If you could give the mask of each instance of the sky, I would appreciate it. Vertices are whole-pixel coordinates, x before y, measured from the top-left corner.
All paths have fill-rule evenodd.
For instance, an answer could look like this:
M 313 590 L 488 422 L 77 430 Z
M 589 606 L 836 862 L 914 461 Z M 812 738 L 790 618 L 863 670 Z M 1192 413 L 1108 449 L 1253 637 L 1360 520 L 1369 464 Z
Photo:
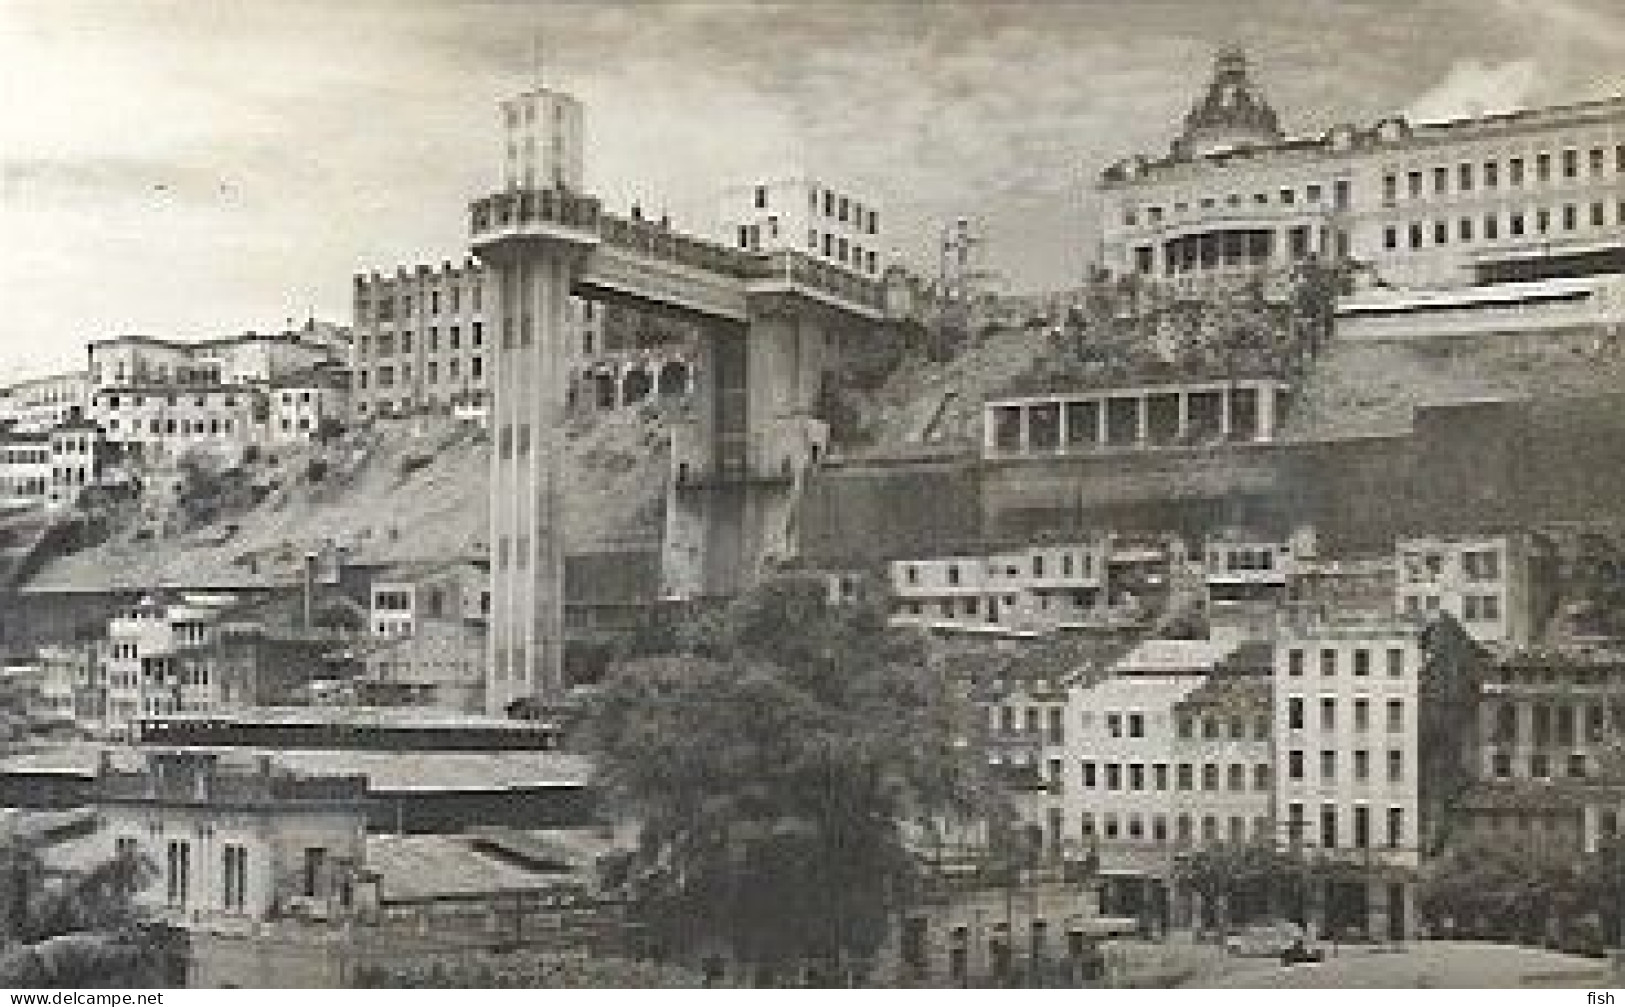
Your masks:
M 587 186 L 615 211 L 637 202 L 688 230 L 706 229 L 721 187 L 790 168 L 870 195 L 888 221 L 888 244 L 907 261 L 929 265 L 941 226 L 960 215 L 979 222 L 989 263 L 1015 292 L 1060 288 L 1081 276 L 1093 244 L 1089 185 L 1106 163 L 1135 152 L 1162 152 L 1204 81 L 1216 46 L 1242 45 L 1290 133 L 1317 132 L 1338 121 L 1368 122 L 1395 111 L 1432 119 L 1625 92 L 1625 2 L 1618 0 L 846 0 L 694 2 L 651 0 L 0 0 L 0 383 L 83 365 L 86 341 L 127 332 L 182 339 L 283 327 L 311 316 L 347 323 L 354 273 L 463 256 L 467 204 L 498 180 L 497 101 L 537 79 L 577 95 L 586 106 Z

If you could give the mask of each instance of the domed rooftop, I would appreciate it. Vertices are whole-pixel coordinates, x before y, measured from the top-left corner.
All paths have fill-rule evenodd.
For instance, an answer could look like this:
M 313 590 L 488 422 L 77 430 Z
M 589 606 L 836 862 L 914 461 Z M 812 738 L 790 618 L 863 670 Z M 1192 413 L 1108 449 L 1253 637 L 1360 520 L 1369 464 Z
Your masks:
M 1253 146 L 1279 142 L 1284 138 L 1277 113 L 1263 96 L 1249 75 L 1246 53 L 1240 49 L 1232 47 L 1221 50 L 1215 58 L 1213 75 L 1206 91 L 1185 117 L 1184 130 L 1174 144 L 1175 156 L 1198 157 Z

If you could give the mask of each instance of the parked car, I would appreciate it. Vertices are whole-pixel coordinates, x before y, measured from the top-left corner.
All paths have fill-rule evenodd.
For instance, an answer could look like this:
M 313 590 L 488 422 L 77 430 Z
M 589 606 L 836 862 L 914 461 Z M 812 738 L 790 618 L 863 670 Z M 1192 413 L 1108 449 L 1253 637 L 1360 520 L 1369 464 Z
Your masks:
M 1278 957 L 1295 944 L 1304 941 L 1303 929 L 1296 924 L 1285 921 L 1243 928 L 1227 936 L 1224 942 L 1227 952 L 1232 955 L 1244 957 Z

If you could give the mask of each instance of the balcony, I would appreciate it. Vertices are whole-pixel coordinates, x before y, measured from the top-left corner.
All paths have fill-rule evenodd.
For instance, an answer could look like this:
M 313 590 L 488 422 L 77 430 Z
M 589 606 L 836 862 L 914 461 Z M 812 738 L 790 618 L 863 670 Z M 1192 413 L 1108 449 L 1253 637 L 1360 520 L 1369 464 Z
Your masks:
M 529 230 L 538 226 L 545 228 L 563 228 L 597 233 L 600 216 L 600 204 L 597 199 L 560 189 L 546 189 L 504 192 L 491 195 L 471 204 L 471 231 L 475 242 L 504 236 L 500 232 Z

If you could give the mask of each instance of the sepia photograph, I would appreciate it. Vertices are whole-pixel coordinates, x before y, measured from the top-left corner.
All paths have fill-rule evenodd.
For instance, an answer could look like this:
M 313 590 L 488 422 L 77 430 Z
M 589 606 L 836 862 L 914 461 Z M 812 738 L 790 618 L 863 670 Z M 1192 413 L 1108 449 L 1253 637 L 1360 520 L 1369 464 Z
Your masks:
M 0 0 L 0 985 L 14 1004 L 205 1005 L 199 990 L 1024 989 L 1188 1002 L 1205 990 L 1496 989 L 1595 1007 L 1625 987 L 1625 2 L 1605 0 Z

